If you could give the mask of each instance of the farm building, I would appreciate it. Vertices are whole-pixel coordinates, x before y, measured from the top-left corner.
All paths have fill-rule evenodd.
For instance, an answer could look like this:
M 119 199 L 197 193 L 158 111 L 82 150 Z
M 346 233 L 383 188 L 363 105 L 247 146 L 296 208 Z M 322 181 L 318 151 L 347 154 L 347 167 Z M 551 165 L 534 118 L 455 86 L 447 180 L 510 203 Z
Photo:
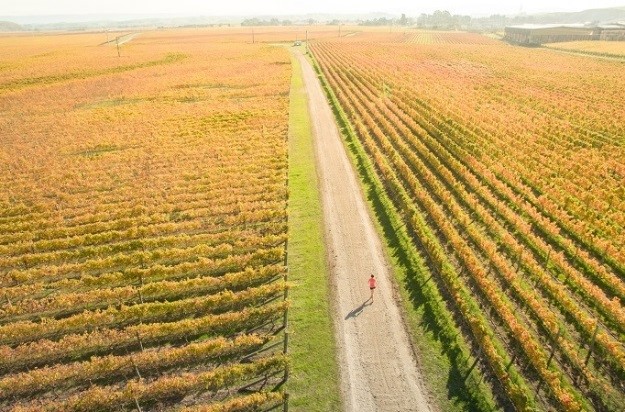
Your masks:
M 600 26 L 601 30 L 600 36 L 600 40 L 619 41 L 625 41 L 625 22 L 621 22 L 616 24 L 604 25 Z
M 538 45 L 546 43 L 587 40 L 625 40 L 625 24 L 621 23 L 616 23 L 608 25 L 599 25 L 571 24 L 528 24 L 505 27 L 505 38 L 508 42 L 524 45 Z
M 594 28 L 581 25 L 533 24 L 525 24 L 523 25 L 506 27 L 504 38 L 508 41 L 519 44 L 528 45 L 537 45 L 545 43 L 561 42 L 566 41 L 591 40 L 595 34 Z

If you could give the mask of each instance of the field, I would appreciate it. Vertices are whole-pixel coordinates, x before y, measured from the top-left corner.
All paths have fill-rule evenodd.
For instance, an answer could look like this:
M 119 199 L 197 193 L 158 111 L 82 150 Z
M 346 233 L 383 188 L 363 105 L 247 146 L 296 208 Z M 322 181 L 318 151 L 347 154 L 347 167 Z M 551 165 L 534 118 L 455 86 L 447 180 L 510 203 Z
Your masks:
M 380 386 L 392 391 L 377 351 L 365 338 L 377 340 L 371 325 L 407 325 L 429 394 L 426 404 L 440 410 L 503 410 L 623 411 L 625 404 L 625 83 L 619 42 L 557 44 L 575 52 L 517 47 L 474 33 L 421 31 L 396 27 L 296 26 L 187 29 L 108 33 L 128 40 L 118 50 L 107 33 L 12 34 L 0 37 L 0 411 L 229 411 L 282 409 L 286 399 L 293 411 L 335 411 L 348 404 L 341 397 L 337 358 L 343 330 L 333 327 L 331 316 L 360 327 L 349 341 L 373 354 L 361 364 Z M 382 312 L 389 305 L 362 306 L 345 314 L 335 311 L 344 297 L 337 293 L 332 251 L 323 244 L 328 228 L 315 153 L 315 109 L 309 112 L 310 78 L 318 79 L 301 54 L 308 49 L 322 81 L 381 234 L 395 275 L 394 288 L 383 292 L 402 303 L 405 317 Z M 348 261 L 340 266 L 356 279 L 355 263 Z M 309 37 L 310 43 L 297 49 L 284 46 Z M 355 250 L 365 250 L 363 245 L 343 234 Z M 341 218 L 345 227 L 363 215 Z M 400 403 L 410 397 L 388 392 Z M 327 103 L 319 92 L 314 104 Z
M 543 46 L 551 49 L 571 52 L 597 56 L 602 57 L 625 58 L 625 42 L 619 41 L 576 41 L 574 42 L 564 42 L 547 44 Z
M 282 405 L 280 386 L 289 362 L 283 353 L 283 329 L 287 307 L 286 294 L 287 186 L 290 62 L 288 50 L 263 44 L 215 42 L 213 32 L 184 31 L 143 33 L 122 47 L 119 58 L 115 47 L 97 46 L 106 41 L 104 33 L 0 37 L 0 410 L 27 411 L 161 410 L 218 411 Z
M 426 31 L 420 30 L 418 31 L 408 31 L 403 33 L 404 41 L 420 44 L 427 44 L 431 45 L 438 44 L 442 45 L 451 44 L 473 44 L 492 45 L 497 44 L 497 41 L 492 38 L 476 33 L 455 32 L 435 31 Z
M 418 296 L 413 306 L 428 313 L 414 329 L 414 335 L 434 335 L 450 365 L 448 370 L 426 371 L 426 382 L 442 381 L 439 375 L 447 373 L 447 389 L 463 388 L 450 395 L 469 408 L 490 409 L 487 393 L 491 390 L 499 407 L 526 410 L 623 410 L 625 403 L 625 307 L 625 147 L 625 101 L 622 63 L 558 53 L 550 50 L 518 48 L 474 35 L 444 34 L 366 33 L 355 37 L 315 41 L 310 49 L 328 85 L 347 140 L 363 176 L 368 179 L 377 213 L 387 221 L 381 222 L 389 237 L 406 235 L 407 243 L 398 242 L 392 253 L 415 265 L 406 270 L 413 277 L 405 279 L 406 297 Z

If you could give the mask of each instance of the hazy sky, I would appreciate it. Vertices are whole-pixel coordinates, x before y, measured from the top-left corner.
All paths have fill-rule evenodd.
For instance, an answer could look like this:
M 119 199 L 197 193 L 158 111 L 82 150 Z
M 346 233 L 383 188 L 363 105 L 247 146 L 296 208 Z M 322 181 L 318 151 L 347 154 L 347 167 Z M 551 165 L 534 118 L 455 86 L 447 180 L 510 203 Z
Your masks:
M 0 15 L 96 14 L 146 14 L 165 13 L 170 14 L 225 15 L 293 14 L 316 13 L 352 13 L 374 12 L 405 13 L 409 15 L 417 15 L 423 12 L 430 13 L 436 9 L 447 10 L 454 14 L 486 15 L 497 13 L 515 14 L 520 12 L 531 13 L 547 11 L 579 11 L 591 8 L 598 8 L 616 6 L 625 6 L 625 0 L 497 0 L 493 1 L 481 0 L 443 0 L 424 2 L 404 0 L 217 0 L 58 0 L 0 0 Z

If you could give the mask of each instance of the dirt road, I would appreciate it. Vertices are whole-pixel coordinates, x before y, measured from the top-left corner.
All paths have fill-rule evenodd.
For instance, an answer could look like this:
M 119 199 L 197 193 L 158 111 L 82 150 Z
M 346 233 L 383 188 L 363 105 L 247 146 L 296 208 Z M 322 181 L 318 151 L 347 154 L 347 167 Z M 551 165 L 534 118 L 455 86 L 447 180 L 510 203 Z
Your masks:
M 430 411 L 429 404 L 393 292 L 389 271 L 378 236 L 367 209 L 357 176 L 350 162 L 340 138 L 333 116 L 318 79 L 310 64 L 302 54 L 298 53 L 309 98 L 309 106 L 313 127 L 316 157 L 325 222 L 325 237 L 329 256 L 339 352 L 341 389 L 347 411 Z M 369 302 L 369 290 L 367 282 L 370 274 L 375 274 L 378 284 L 373 303 Z
M 99 45 L 111 45 L 115 46 L 118 45 L 122 45 L 130 41 L 140 34 L 140 33 L 136 32 L 138 33 L 131 33 L 124 35 L 116 37 L 101 44 Z

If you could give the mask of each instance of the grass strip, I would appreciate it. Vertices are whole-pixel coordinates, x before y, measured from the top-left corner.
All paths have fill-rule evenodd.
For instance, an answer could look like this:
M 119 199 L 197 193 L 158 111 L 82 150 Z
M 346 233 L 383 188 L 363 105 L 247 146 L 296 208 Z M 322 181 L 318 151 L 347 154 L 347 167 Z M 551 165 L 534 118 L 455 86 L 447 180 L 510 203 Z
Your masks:
M 315 165 L 311 122 L 308 110 L 308 102 L 300 65 L 296 57 L 292 54 L 292 77 L 290 97 L 289 134 L 289 222 L 288 255 L 289 281 L 294 286 L 290 289 L 289 330 L 291 334 L 290 346 L 292 370 L 287 389 L 290 394 L 289 408 L 293 411 L 334 411 L 341 410 L 336 349 L 330 312 L 328 272 L 322 226 L 323 219 Z

